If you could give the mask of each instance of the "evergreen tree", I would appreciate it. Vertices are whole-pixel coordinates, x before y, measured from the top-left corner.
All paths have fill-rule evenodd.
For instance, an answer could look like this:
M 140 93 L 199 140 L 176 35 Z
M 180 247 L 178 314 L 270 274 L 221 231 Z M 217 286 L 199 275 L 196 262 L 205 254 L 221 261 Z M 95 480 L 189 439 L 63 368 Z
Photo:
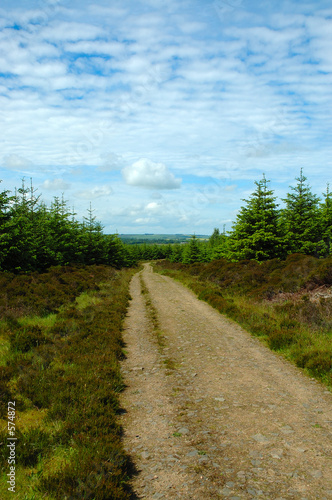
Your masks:
M 170 256 L 169 257 L 170 262 L 182 262 L 183 257 L 183 253 L 184 245 L 182 245 L 178 243 L 172 245 L 172 252 Z
M 163 258 L 169 259 L 172 254 L 172 245 L 170 244 L 166 244 L 168 245 L 164 246 L 164 253 Z
M 322 257 L 326 257 L 331 254 L 332 250 L 331 244 L 332 240 L 332 194 L 329 189 L 329 185 L 327 185 L 326 193 L 323 193 L 324 199 L 320 206 L 320 232 L 321 236 L 320 247 L 320 254 Z
M 83 262 L 83 254 L 82 231 L 80 225 L 74 218 L 72 213 L 67 207 L 67 203 L 62 196 L 62 198 L 54 197 L 53 201 L 50 208 L 48 218 L 47 225 L 49 237 L 49 241 L 50 253 L 53 265 L 65 265 L 76 262 Z
M 66 265 L 71 263 L 96 264 L 109 264 L 117 267 L 128 266 L 136 263 L 137 259 L 128 250 L 117 236 L 108 235 L 108 238 L 103 234 L 101 225 L 93 215 L 91 205 L 83 224 L 75 220 L 75 214 L 69 211 L 65 200 L 55 197 L 49 209 L 40 201 L 40 197 L 36 195 L 36 191 L 31 184 L 30 189 L 26 186 L 23 178 L 21 188 L 17 189 L 14 196 L 8 196 L 9 191 L 0 192 L 0 269 L 17 272 L 42 271 L 53 265 Z
M 312 193 L 310 187 L 306 182 L 307 178 L 303 174 L 302 168 L 299 177 L 295 178 L 298 182 L 296 186 L 291 188 L 292 192 L 287 194 L 287 197 L 283 200 L 287 206 L 281 211 L 281 218 L 282 226 L 285 236 L 285 240 L 287 253 L 303 253 L 311 255 L 318 255 L 320 246 L 319 241 L 321 240 L 320 229 L 319 210 L 318 206 L 320 199 Z
M 0 269 L 3 269 L 8 255 L 9 247 L 10 234 L 6 226 L 12 215 L 11 207 L 12 197 L 9 197 L 9 191 L 5 190 L 0 193 Z
M 212 259 L 212 255 L 211 248 L 209 242 L 206 242 L 204 241 L 199 243 L 199 261 L 202 262 L 210 262 Z
M 35 190 L 26 187 L 24 178 L 22 184 L 13 197 L 10 213 L 2 227 L 3 235 L 3 242 L 5 242 L 4 254 L 2 258 L 2 265 L 4 269 L 14 271 L 31 271 L 36 269 L 36 248 L 37 242 L 34 234 L 36 214 L 38 210 L 38 199 L 33 196 Z
M 227 257 L 226 256 L 228 251 L 227 248 L 227 238 L 225 232 L 225 224 L 223 233 L 220 233 L 219 228 L 215 228 L 213 233 L 209 239 L 209 244 L 211 248 L 209 253 L 210 257 L 210 260 L 215 260 L 223 258 Z
M 282 240 L 278 224 L 278 206 L 275 202 L 276 198 L 273 194 L 274 192 L 268 188 L 268 182 L 264 175 L 262 180 L 255 182 L 257 188 L 251 196 L 249 200 L 243 200 L 247 204 L 241 208 L 237 216 L 229 241 L 229 246 L 230 258 L 233 260 L 254 259 L 260 261 L 271 259 L 282 255 Z
M 113 267 L 120 269 L 121 267 L 135 265 L 137 260 L 134 256 L 128 249 L 128 245 L 126 246 L 117 235 L 105 235 L 105 244 L 107 255 L 107 264 Z
M 200 260 L 200 250 L 199 246 L 198 241 L 195 235 L 194 234 L 191 238 L 189 243 L 185 245 L 182 258 L 183 263 L 187 263 L 191 264 L 192 263 L 199 262 Z
M 83 230 L 83 246 L 84 262 L 91 264 L 106 264 L 108 260 L 108 251 L 103 233 L 103 228 L 101 224 L 96 221 L 96 217 L 93 214 L 93 210 L 90 202 L 90 207 L 88 210 L 88 217 L 84 217 Z
M 214 230 L 212 234 L 209 239 L 209 243 L 211 247 L 214 247 L 219 245 L 221 241 L 221 237 L 220 233 L 219 228 L 214 228 Z

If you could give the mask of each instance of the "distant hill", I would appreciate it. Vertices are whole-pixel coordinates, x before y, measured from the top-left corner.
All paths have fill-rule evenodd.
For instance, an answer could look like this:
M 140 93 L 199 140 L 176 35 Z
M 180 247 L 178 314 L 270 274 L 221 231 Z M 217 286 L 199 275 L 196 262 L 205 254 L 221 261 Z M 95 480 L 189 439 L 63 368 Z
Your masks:
M 119 238 L 126 244 L 142 244 L 140 243 L 155 244 L 184 243 L 188 241 L 193 235 L 179 234 L 158 234 L 146 233 L 144 234 L 118 234 Z M 196 238 L 203 240 L 206 240 L 210 237 L 207 235 L 196 235 Z

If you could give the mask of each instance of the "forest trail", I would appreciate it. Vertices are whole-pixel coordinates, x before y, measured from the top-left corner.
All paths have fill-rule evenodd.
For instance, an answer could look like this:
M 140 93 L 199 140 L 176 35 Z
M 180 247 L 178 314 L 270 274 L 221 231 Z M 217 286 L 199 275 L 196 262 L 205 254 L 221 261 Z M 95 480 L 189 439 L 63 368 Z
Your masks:
M 131 284 L 131 302 L 126 320 L 124 333 L 127 355 L 122 367 L 127 388 L 123 393 L 121 403 L 126 412 L 121 418 L 125 433 L 124 442 L 139 471 L 132 483 L 138 498 L 189 499 L 288 499 L 317 500 L 332 499 L 331 435 L 332 415 L 332 395 L 317 382 L 305 376 L 296 368 L 269 350 L 239 326 L 223 316 L 207 304 L 197 299 L 191 291 L 172 279 L 155 273 L 149 264 L 145 264 L 144 269 L 133 277 Z M 156 315 L 159 323 L 159 332 L 156 323 Z

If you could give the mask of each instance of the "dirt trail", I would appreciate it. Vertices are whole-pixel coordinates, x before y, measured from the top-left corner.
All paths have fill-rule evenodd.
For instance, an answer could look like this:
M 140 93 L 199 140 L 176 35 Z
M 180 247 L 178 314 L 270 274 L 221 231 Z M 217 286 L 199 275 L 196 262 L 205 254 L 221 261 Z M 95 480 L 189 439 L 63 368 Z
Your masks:
M 191 499 L 288 499 L 317 500 L 332 499 L 331 435 L 332 413 L 332 395 L 316 382 L 303 375 L 300 371 L 270 351 L 235 323 L 227 319 L 205 303 L 197 299 L 192 292 L 170 278 L 154 273 L 150 265 L 146 264 L 142 272 L 135 275 L 131 283 L 131 303 L 126 321 L 124 336 L 129 356 L 122 366 L 127 387 L 121 402 L 127 412 L 122 418 L 125 434 L 125 446 L 133 458 L 140 472 L 132 482 L 138 498 Z M 146 303 L 147 296 L 156 312 L 165 344 L 161 348 L 151 317 L 151 308 Z M 142 294 L 140 278 L 142 278 L 149 293 Z

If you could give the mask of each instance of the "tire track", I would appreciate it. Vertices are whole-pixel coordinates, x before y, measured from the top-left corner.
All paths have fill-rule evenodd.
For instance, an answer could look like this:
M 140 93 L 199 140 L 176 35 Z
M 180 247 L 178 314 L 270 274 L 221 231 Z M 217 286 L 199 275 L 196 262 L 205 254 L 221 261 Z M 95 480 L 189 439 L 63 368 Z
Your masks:
M 135 275 L 131 284 L 132 301 L 129 309 L 124 337 L 129 352 L 123 368 L 127 389 L 124 393 L 122 404 L 127 411 L 122 420 L 125 430 L 125 445 L 141 472 L 133 481 L 133 487 L 140 498 L 162 498 L 207 499 L 211 498 L 254 499 L 332 499 L 331 448 L 332 397 L 329 392 L 288 363 L 266 348 L 236 324 L 228 320 L 208 305 L 198 300 L 192 292 L 170 278 L 153 273 L 150 265 L 145 265 L 142 273 L 146 293 L 142 294 L 139 274 Z M 162 337 L 162 343 L 158 342 L 157 329 Z

